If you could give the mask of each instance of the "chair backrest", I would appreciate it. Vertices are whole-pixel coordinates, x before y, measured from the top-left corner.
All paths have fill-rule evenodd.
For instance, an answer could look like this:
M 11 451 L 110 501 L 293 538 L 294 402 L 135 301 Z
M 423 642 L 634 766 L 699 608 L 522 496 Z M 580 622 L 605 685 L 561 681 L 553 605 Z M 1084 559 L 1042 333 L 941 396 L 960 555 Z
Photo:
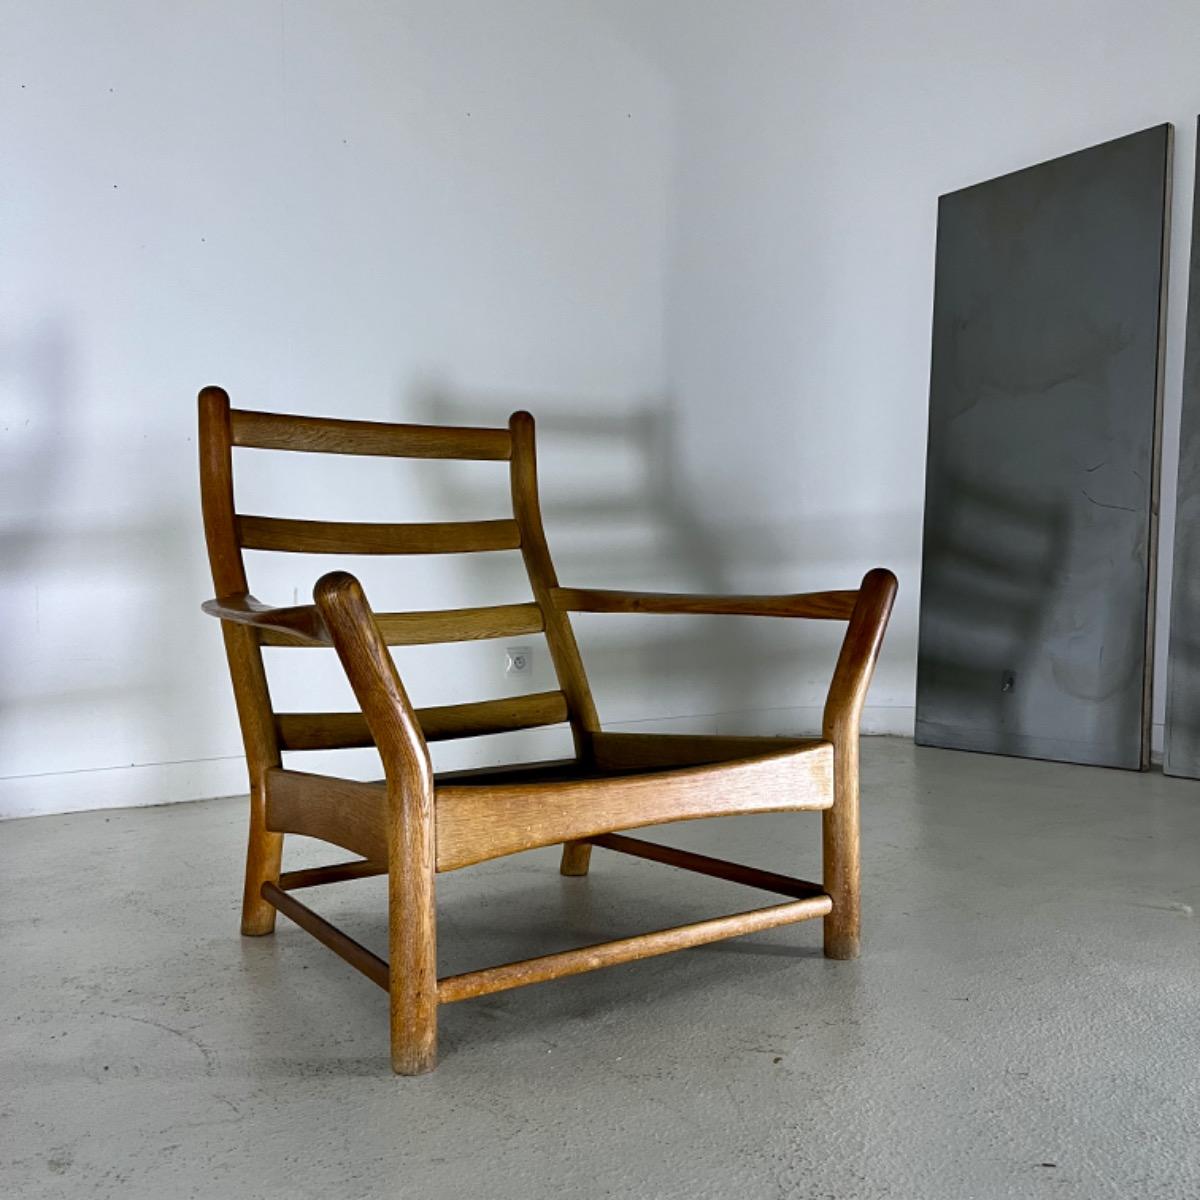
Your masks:
M 560 689 L 551 692 L 416 710 L 427 741 L 476 736 L 570 722 L 578 753 L 584 753 L 588 734 L 598 729 L 596 713 L 569 619 L 551 600 L 557 580 L 545 538 L 538 499 L 534 420 L 527 412 L 513 413 L 507 428 L 469 428 L 380 423 L 298 416 L 234 409 L 222 388 L 208 387 L 199 395 L 199 438 L 204 525 L 216 597 L 231 600 L 249 594 L 243 550 L 382 555 L 430 554 L 521 550 L 534 600 L 526 603 L 426 612 L 376 613 L 376 622 L 389 646 L 456 642 L 544 633 Z M 238 512 L 233 491 L 233 450 L 239 447 L 295 452 L 453 460 L 486 460 L 508 463 L 513 517 L 499 520 L 393 524 L 299 520 Z M 302 638 L 223 622 L 238 709 L 252 772 L 277 764 L 281 750 L 339 749 L 373 744 L 364 718 L 358 713 L 277 713 L 273 710 L 261 654 L 262 645 L 305 645 Z

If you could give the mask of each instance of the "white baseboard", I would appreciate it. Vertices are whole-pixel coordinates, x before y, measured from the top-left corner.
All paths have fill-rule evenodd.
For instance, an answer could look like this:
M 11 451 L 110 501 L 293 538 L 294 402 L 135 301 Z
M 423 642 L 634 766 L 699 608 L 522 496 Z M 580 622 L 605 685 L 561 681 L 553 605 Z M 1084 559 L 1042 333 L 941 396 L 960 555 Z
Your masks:
M 6 819 L 104 809 L 158 805 L 245 793 L 247 785 L 244 760 L 237 755 L 217 758 L 0 778 L 0 820 Z M 611 727 L 646 732 L 785 735 L 817 732 L 820 725 L 821 709 L 811 706 L 613 722 Z M 863 713 L 862 728 L 866 735 L 912 736 L 914 713 L 912 706 L 868 706 Z M 507 736 L 513 757 L 526 758 L 553 754 L 541 731 L 533 730 Z M 1161 754 L 1163 727 L 1157 723 L 1152 730 L 1152 745 L 1156 760 Z M 461 752 L 450 766 L 471 765 Z M 490 752 L 482 761 L 499 761 Z
M 156 805 L 242 793 L 248 789 L 244 758 L 238 756 L 180 762 L 157 763 L 0 778 L 0 819 L 118 808 Z

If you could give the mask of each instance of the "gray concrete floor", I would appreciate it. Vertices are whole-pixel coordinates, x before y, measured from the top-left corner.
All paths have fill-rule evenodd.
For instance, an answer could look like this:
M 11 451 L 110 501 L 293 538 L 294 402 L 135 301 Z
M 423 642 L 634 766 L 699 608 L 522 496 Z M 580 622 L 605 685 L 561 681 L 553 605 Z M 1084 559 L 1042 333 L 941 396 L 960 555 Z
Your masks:
M 233 800 L 12 822 L 1 827 L 0 1194 L 6 1197 L 482 1197 L 894 1198 L 1198 1198 L 1200 1190 L 1200 784 L 1142 775 L 919 749 L 895 738 L 865 742 L 866 954 L 855 964 L 823 960 L 818 922 L 453 1006 L 442 1013 L 442 1065 L 433 1076 L 401 1081 L 388 1071 L 386 996 L 284 918 L 274 939 L 241 940 L 236 931 L 245 802 Z M 548 850 L 461 872 L 442 880 L 439 921 L 445 972 L 754 906 L 763 894 L 597 850 L 590 879 L 562 879 Z M 666 827 L 660 839 L 811 877 L 817 873 L 818 816 L 799 813 Z M 386 945 L 381 879 L 311 891 L 311 900 L 380 951 Z M 292 861 L 317 861 L 311 842 Z

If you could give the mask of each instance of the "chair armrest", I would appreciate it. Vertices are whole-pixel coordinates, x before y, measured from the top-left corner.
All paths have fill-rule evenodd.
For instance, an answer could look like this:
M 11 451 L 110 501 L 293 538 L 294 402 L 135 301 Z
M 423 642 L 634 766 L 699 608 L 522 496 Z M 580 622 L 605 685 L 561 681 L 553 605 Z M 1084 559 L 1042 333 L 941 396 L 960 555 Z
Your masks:
M 827 740 L 844 743 L 850 739 L 857 740 L 861 713 L 878 657 L 897 590 L 897 578 L 887 569 L 875 568 L 866 574 L 856 595 L 856 600 L 843 641 L 827 697 L 823 718 L 823 735 Z
M 269 641 L 276 644 L 327 646 L 332 643 L 324 622 L 315 605 L 291 607 L 273 607 L 263 604 L 250 594 L 208 600 L 201 605 L 203 611 L 224 621 L 252 627 L 270 636 Z
M 766 616 L 842 620 L 850 620 L 860 593 L 852 590 L 776 595 L 698 595 L 569 588 L 552 588 L 553 602 L 559 610 L 569 612 Z

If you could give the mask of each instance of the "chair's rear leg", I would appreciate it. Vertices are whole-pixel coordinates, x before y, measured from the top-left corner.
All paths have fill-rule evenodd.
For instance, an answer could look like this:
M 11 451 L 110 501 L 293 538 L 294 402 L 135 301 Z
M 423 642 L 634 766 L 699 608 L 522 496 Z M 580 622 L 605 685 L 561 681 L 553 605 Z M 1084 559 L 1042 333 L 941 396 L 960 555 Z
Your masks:
M 399 1075 L 419 1075 L 433 1070 L 437 1060 L 437 1006 L 436 915 L 432 854 L 412 855 L 422 838 L 406 838 L 402 835 L 393 842 L 389 873 L 389 973 L 391 1056 L 393 1070 Z
M 833 902 L 832 912 L 824 918 L 824 954 L 834 959 L 854 959 L 860 954 L 860 846 L 858 768 L 858 738 L 835 739 L 834 782 L 834 805 L 823 812 L 823 885 Z
M 588 874 L 592 845 L 586 842 L 577 841 L 564 843 L 560 868 L 560 873 L 565 876 L 584 876 Z
M 261 889 L 264 882 L 278 883 L 281 869 L 283 842 L 283 834 L 270 831 L 266 828 L 266 780 L 260 775 L 252 784 L 250 798 L 250 816 L 241 926 L 241 933 L 246 936 L 261 936 L 273 933 L 275 927 L 276 909 L 261 897 Z

